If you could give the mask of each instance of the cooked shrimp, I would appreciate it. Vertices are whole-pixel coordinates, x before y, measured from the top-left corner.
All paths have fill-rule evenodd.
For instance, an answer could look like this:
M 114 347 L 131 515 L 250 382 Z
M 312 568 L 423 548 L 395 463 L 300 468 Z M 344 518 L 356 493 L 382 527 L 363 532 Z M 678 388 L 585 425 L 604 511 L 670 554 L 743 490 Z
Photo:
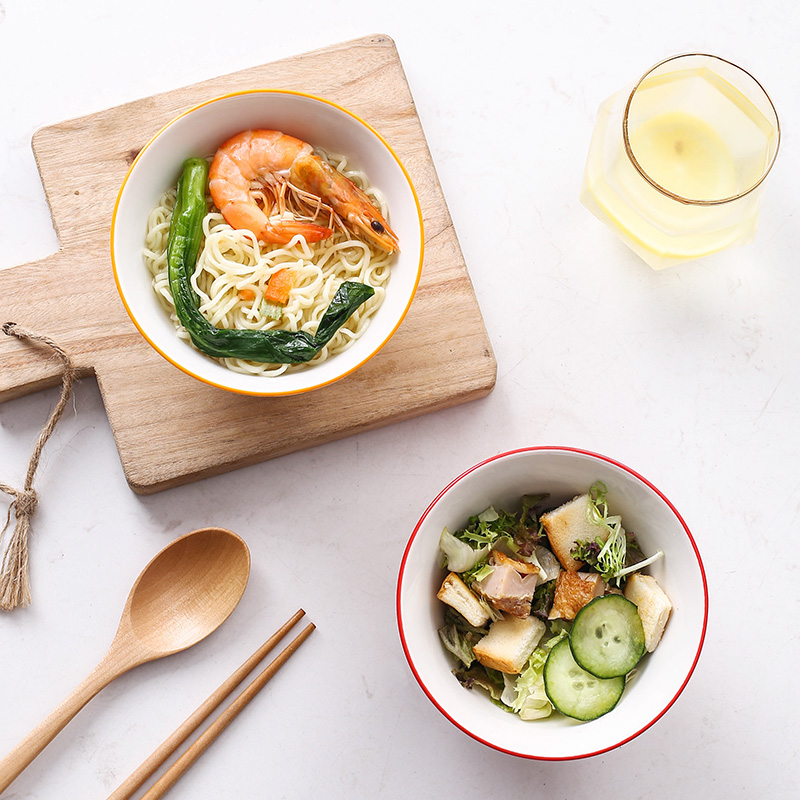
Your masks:
M 286 244 L 294 235 L 302 234 L 308 242 L 315 242 L 332 235 L 333 229 L 304 218 L 288 218 L 284 212 L 286 186 L 296 194 L 302 204 L 316 212 L 327 207 L 332 213 L 332 225 L 340 219 L 358 236 L 362 236 L 388 252 L 398 250 L 398 239 L 367 195 L 345 176 L 314 154 L 310 144 L 277 131 L 265 130 L 251 130 L 239 133 L 224 143 L 215 154 L 209 173 L 209 190 L 213 201 L 231 227 L 250 229 L 263 242 Z M 266 191 L 252 191 L 259 186 Z M 276 209 L 281 216 L 273 216 Z

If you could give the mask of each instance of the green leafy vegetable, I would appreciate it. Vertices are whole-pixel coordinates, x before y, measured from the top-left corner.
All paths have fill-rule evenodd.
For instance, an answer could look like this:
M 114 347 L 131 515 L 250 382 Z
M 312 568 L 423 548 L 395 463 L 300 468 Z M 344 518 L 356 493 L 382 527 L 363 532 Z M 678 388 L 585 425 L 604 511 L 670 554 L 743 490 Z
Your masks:
M 275 320 L 279 320 L 283 314 L 283 306 L 279 304 L 266 301 L 263 299 L 260 308 L 260 313 L 263 317 Z
M 599 572 L 604 580 L 609 584 L 613 579 L 619 587 L 622 578 L 631 572 L 640 570 L 664 555 L 660 550 L 648 559 L 640 560 L 635 556 L 642 553 L 632 533 L 626 533 L 621 524 L 621 517 L 617 515 L 609 515 L 607 501 L 607 486 L 598 480 L 589 490 L 590 501 L 587 511 L 589 519 L 600 527 L 602 532 L 592 541 L 579 540 L 571 551 L 571 555 L 576 559 L 585 563 Z
M 545 691 L 543 673 L 548 654 L 555 645 L 568 635 L 568 628 L 564 626 L 556 626 L 554 634 L 534 650 L 528 660 L 527 664 L 514 683 L 515 697 L 511 704 L 512 710 L 518 713 L 522 719 L 527 720 L 539 719 L 549 716 L 553 709 L 552 705 Z
M 491 545 L 501 536 L 512 536 L 517 522 L 514 516 L 502 511 L 498 512 L 492 507 L 488 507 L 483 513 L 469 517 L 467 526 L 453 534 L 462 541 L 474 543 L 478 545 Z
M 456 625 L 452 623 L 441 628 L 438 632 L 441 640 L 446 649 L 464 664 L 465 667 L 469 667 L 475 659 L 473 647 L 480 638 L 468 633 L 464 633 L 460 632 Z
M 494 568 L 488 564 L 486 560 L 483 560 L 475 565 L 472 569 L 468 570 L 461 575 L 463 581 L 469 585 L 476 581 L 480 581 L 487 577 L 493 572 Z
M 531 522 L 538 525 L 538 514 L 534 514 L 540 505 L 551 496 L 547 493 L 539 493 L 541 494 L 524 495 L 521 500 L 522 506 L 521 519 L 526 524 Z
M 556 580 L 554 579 L 538 585 L 535 590 L 533 595 L 531 607 L 531 614 L 545 620 L 547 620 L 554 601 L 556 585 Z
M 490 697 L 495 704 L 508 711 L 512 711 L 501 699 L 505 686 L 502 672 L 484 666 L 476 661 L 468 670 L 458 669 L 453 671 L 454 675 L 465 688 L 472 689 L 477 686 L 487 691 Z
M 466 526 L 454 534 L 456 538 L 474 545 L 487 546 L 495 545 L 499 539 L 503 538 L 507 540 L 512 551 L 526 558 L 532 556 L 536 545 L 546 541 L 546 537 L 541 529 L 536 512 L 541 502 L 549 496 L 544 494 L 522 496 L 522 511 L 518 514 L 513 514 L 490 507 L 480 514 L 471 516 Z
M 607 583 L 614 579 L 618 572 L 625 567 L 626 561 L 627 538 L 621 523 L 621 516 L 609 516 L 607 502 L 607 487 L 599 480 L 590 487 L 587 514 L 590 521 L 599 527 L 600 531 L 593 541 L 579 540 L 570 552 L 573 557 L 586 563 L 598 571 Z
M 487 691 L 493 702 L 506 710 L 510 710 L 502 703 L 501 698 L 504 688 L 503 673 L 484 666 L 475 660 L 473 645 L 488 633 L 488 629 L 473 626 L 452 608 L 447 608 L 445 614 L 445 626 L 438 632 L 446 649 L 459 659 L 464 666 L 453 670 L 453 674 L 466 688 L 471 689 L 477 686 Z
M 374 289 L 362 283 L 347 281 L 341 284 L 320 321 L 314 336 L 305 331 L 220 329 L 208 322 L 198 309 L 199 299 L 193 290 L 190 281 L 202 243 L 202 221 L 207 211 L 206 192 L 209 164 L 204 158 L 191 158 L 186 160 L 178 183 L 176 200 L 170 227 L 167 251 L 168 276 L 177 316 L 198 349 L 213 357 L 231 357 L 267 363 L 303 363 L 309 361 L 324 347 L 358 307 L 374 294 Z
M 439 545 L 443 558 L 443 565 L 452 572 L 461 573 L 471 570 L 481 561 L 485 561 L 490 549 L 488 545 L 480 548 L 476 548 L 449 532 L 445 527 L 440 537 Z
M 585 562 L 589 566 L 600 571 L 597 562 L 598 556 L 604 544 L 602 537 L 598 535 L 596 539 L 590 541 L 584 540 L 578 540 L 570 551 L 571 556 L 579 561 Z
M 440 638 L 446 649 L 462 662 L 467 668 L 475 661 L 473 647 L 480 639 L 488 633 L 488 628 L 478 628 L 470 624 L 464 617 L 451 607 L 447 607 L 445 614 L 445 625 L 438 631 Z

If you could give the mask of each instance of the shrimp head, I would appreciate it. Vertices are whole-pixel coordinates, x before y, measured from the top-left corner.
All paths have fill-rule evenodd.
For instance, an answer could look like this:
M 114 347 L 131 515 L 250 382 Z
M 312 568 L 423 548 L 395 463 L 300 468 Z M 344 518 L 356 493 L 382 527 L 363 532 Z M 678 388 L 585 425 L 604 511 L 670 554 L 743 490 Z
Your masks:
M 396 252 L 399 248 L 398 238 L 369 197 L 350 180 L 327 162 L 312 153 L 302 153 L 294 160 L 290 174 L 291 183 L 320 198 L 339 216 L 355 235 L 370 241 L 387 252 Z

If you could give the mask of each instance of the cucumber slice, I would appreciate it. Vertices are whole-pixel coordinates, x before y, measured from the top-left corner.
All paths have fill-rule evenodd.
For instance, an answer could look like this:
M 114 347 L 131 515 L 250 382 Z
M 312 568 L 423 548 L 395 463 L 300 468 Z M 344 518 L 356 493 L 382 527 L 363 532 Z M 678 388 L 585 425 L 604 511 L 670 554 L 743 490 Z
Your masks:
M 645 651 L 645 639 L 642 623 L 636 605 L 621 595 L 612 594 L 596 598 L 581 609 L 575 617 L 569 638 L 573 656 L 578 665 L 599 678 L 612 678 L 626 675 L 639 662 Z
M 553 647 L 546 661 L 543 675 L 546 694 L 556 709 L 566 716 L 585 721 L 596 719 L 613 709 L 622 695 L 625 685 L 625 678 L 600 679 L 580 667 L 573 658 L 568 638 L 564 638 Z

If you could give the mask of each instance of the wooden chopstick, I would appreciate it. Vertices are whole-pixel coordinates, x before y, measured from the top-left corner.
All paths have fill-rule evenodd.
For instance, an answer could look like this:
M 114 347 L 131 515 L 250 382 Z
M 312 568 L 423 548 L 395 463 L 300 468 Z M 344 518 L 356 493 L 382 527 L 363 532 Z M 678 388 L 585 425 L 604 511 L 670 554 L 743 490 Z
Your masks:
M 141 800 L 157 800 L 167 792 L 253 698 L 297 649 L 316 627 L 310 623 L 227 707 L 220 715 L 197 739 L 147 792 L 142 796 Z
M 301 608 L 285 623 L 225 681 L 109 796 L 107 800 L 129 800 L 140 786 L 145 782 L 210 715 L 254 669 L 305 613 Z M 185 771 L 275 673 L 311 632 L 314 628 L 314 624 L 309 624 L 268 666 L 239 696 L 144 796 L 150 800 L 161 797 Z M 161 784 L 185 758 L 186 764 L 166 785 Z M 198 744 L 217 725 L 216 733 L 208 739 L 203 747 L 195 752 Z M 234 713 L 229 713 L 234 704 L 238 704 Z M 223 718 L 227 720 L 223 725 L 218 725 Z M 195 753 L 191 759 L 187 759 L 190 753 Z M 160 792 L 152 794 L 160 786 Z M 246 700 L 241 701 L 247 692 Z

